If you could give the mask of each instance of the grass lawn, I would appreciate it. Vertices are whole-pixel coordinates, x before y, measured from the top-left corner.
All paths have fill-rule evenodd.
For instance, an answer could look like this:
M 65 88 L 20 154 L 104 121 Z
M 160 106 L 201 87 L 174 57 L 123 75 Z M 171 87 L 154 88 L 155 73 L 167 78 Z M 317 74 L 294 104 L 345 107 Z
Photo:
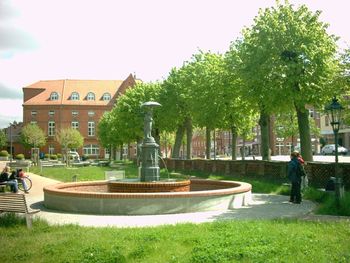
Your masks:
M 100 180 L 104 180 L 104 172 L 110 170 L 125 170 L 126 178 L 134 178 L 138 176 L 138 168 L 133 162 L 118 162 L 118 168 L 114 168 L 97 166 L 93 166 L 74 168 L 58 167 L 60 168 L 43 168 L 41 172 L 40 167 L 31 167 L 30 172 L 64 182 L 71 182 L 74 175 L 77 175 L 78 181 Z M 289 182 L 283 178 L 278 179 L 264 178 L 260 176 L 233 176 L 191 171 L 185 174 L 175 173 L 169 173 L 165 169 L 161 169 L 160 174 L 161 178 L 188 178 L 188 176 L 194 176 L 202 178 L 207 178 L 217 180 L 228 180 L 243 181 L 251 184 L 253 188 L 253 193 L 261 193 L 276 194 L 289 195 L 291 189 L 283 183 Z M 350 216 L 350 193 L 346 191 L 345 196 L 339 207 L 335 205 L 335 200 L 334 196 L 324 192 L 321 192 L 313 188 L 310 188 L 303 192 L 304 199 L 312 200 L 320 204 L 316 213 L 323 214 L 335 215 Z
M 126 262 L 201 262 L 332 262 L 350 262 L 350 222 L 313 222 L 293 220 L 287 220 L 223 221 L 214 223 L 194 224 L 181 224 L 173 226 L 165 226 L 141 228 L 129 228 L 121 229 L 110 227 L 101 228 L 81 227 L 75 225 L 55 226 L 48 226 L 45 222 L 34 220 L 33 229 L 28 231 L 23 220 L 10 214 L 0 217 L 0 246 L 7 249 L 0 249 L 1 262 Z
M 338 221 L 321 222 L 294 220 L 255 220 L 223 221 L 211 223 L 195 224 L 180 224 L 173 226 L 165 226 L 138 228 L 126 228 L 122 229 L 111 227 L 98 228 L 88 227 L 81 227 L 76 225 L 50 226 L 45 222 L 37 219 L 33 221 L 33 230 L 27 230 L 24 218 L 9 214 L 2 214 L 0 218 L 0 248 L 0 262 L 131 262 L 235 262 L 350 262 L 350 221 Z M 44 168 L 41 175 L 64 181 L 71 181 L 73 175 L 78 174 L 79 181 L 92 180 L 104 180 L 104 171 L 112 169 L 105 167 L 83 167 L 75 170 L 63 168 Z M 273 181 L 261 178 L 235 178 L 213 174 L 191 173 L 193 175 L 204 178 L 244 181 L 251 183 L 255 192 L 274 193 L 288 193 L 289 189 L 282 185 L 283 181 Z M 333 201 L 330 197 L 311 188 L 305 194 L 323 205 Z M 129 164 L 123 167 L 127 177 L 135 177 L 137 173 L 137 166 Z M 327 208 L 339 213 L 332 204 Z M 163 170 L 162 177 L 168 177 L 167 172 Z M 40 170 L 35 170 L 31 168 L 32 172 L 40 174 Z M 174 177 L 180 176 L 174 173 Z

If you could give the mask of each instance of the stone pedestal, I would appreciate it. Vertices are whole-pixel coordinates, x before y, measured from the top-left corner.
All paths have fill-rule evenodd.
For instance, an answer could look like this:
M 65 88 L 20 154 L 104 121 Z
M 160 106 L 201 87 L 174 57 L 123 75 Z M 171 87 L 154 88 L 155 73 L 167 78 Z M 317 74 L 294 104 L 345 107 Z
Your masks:
M 159 181 L 160 179 L 159 170 L 160 172 L 158 153 L 159 145 L 154 142 L 144 142 L 141 147 L 142 148 L 141 155 L 142 155 L 141 160 L 142 164 L 141 165 L 141 176 L 140 181 L 142 182 L 146 182 Z

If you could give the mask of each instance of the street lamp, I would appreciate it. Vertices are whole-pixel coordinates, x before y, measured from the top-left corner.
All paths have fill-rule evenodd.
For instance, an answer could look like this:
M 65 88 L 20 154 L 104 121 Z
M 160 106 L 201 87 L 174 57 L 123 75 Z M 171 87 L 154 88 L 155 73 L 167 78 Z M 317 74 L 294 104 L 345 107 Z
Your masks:
M 336 179 L 335 184 L 335 193 L 337 204 L 339 204 L 340 199 L 343 197 L 342 184 L 341 178 L 339 177 L 338 168 L 338 134 L 340 126 L 343 107 L 342 106 L 335 97 L 334 97 L 331 104 L 325 107 L 327 114 L 331 121 L 332 128 L 334 133 L 335 147 L 335 175 Z

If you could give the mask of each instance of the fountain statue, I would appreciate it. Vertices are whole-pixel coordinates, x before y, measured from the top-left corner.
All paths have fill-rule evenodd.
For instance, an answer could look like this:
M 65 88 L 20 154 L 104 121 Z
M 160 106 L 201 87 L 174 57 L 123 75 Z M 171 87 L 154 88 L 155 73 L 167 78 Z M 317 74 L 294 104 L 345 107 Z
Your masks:
M 144 124 L 144 137 L 143 142 L 141 148 L 141 171 L 140 182 L 147 182 L 158 181 L 160 180 L 158 159 L 159 145 L 155 141 L 151 134 L 153 118 L 152 119 L 153 111 L 153 107 L 157 107 L 162 105 L 156 102 L 149 101 L 142 104 L 141 107 L 143 107 L 145 111 Z

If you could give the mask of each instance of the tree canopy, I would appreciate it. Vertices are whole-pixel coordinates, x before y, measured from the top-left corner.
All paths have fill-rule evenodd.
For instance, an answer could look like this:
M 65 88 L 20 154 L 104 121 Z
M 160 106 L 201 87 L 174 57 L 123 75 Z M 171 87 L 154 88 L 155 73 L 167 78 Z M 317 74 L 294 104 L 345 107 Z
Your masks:
M 46 142 L 46 137 L 44 131 L 36 124 L 26 124 L 28 125 L 24 126 L 21 132 L 20 139 L 23 144 L 28 147 L 35 147 L 33 148 L 45 146 Z

